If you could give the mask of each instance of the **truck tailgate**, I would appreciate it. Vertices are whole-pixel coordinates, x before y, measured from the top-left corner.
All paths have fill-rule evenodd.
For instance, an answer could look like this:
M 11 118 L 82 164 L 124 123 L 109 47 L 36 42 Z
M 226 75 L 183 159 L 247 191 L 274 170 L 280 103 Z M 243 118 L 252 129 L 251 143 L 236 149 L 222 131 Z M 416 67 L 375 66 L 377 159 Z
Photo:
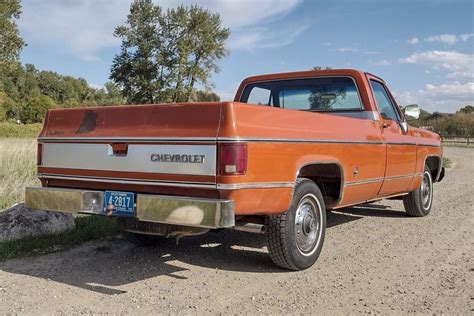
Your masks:
M 124 183 L 136 181 L 148 181 L 164 185 L 176 182 L 190 181 L 195 182 L 215 183 L 217 154 L 216 141 L 221 113 L 221 103 L 187 103 L 183 104 L 143 105 L 84 108 L 51 110 L 47 116 L 44 128 L 39 137 L 39 151 L 40 163 L 38 167 L 39 176 L 44 179 L 62 179 L 82 181 L 81 179 L 104 182 L 110 181 Z

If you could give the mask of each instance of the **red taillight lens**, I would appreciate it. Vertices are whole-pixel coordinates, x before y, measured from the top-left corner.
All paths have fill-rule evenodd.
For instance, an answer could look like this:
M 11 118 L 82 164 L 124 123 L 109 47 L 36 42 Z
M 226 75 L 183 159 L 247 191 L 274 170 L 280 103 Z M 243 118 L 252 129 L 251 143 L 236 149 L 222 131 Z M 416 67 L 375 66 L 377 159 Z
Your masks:
M 39 143 L 37 147 L 37 165 L 42 165 L 42 158 L 43 148 L 43 144 Z
M 222 175 L 232 175 L 245 174 L 247 170 L 247 145 L 242 143 L 237 143 L 233 144 L 220 144 L 219 149 L 219 173 Z

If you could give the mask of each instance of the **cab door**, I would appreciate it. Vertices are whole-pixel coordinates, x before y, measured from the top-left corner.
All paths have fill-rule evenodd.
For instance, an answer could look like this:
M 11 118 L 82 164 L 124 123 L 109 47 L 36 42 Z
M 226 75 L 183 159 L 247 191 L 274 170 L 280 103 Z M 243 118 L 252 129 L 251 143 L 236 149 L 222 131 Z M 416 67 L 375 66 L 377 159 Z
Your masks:
M 379 192 L 378 196 L 385 196 L 400 193 L 407 191 L 414 177 L 416 162 L 417 145 L 410 133 L 402 128 L 402 115 L 390 93 L 383 82 L 379 81 L 374 78 L 369 78 L 370 84 L 375 102 L 379 110 L 381 116 L 380 125 L 382 136 L 385 142 L 386 150 L 386 159 L 384 180 Z

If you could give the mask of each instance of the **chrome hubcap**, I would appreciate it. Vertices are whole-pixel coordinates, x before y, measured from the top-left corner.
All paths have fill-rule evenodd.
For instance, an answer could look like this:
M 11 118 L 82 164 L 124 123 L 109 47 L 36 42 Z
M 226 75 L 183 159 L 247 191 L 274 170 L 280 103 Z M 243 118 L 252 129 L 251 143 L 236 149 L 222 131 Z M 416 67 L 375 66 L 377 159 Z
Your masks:
M 420 190 L 422 203 L 425 209 L 429 208 L 431 202 L 432 186 L 431 179 L 428 173 L 426 172 L 425 171 L 422 181 Z
M 295 224 L 296 244 L 299 250 L 303 253 L 310 253 L 314 248 L 316 244 L 319 235 L 320 227 L 320 217 L 319 208 L 317 204 L 311 196 L 305 196 L 300 202 L 297 209 L 295 219 Z

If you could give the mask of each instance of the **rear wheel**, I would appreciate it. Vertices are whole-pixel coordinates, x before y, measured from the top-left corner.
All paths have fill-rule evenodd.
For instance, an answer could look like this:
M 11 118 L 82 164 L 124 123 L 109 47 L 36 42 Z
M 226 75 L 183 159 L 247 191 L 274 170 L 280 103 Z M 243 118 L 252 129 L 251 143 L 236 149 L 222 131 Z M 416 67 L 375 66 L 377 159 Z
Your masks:
M 326 212 L 323 197 L 317 185 L 312 181 L 308 179 L 298 179 L 295 189 L 291 206 L 289 210 L 281 214 L 267 217 L 268 235 L 268 247 L 270 255 L 275 264 L 283 268 L 293 270 L 302 270 L 308 268 L 314 264 L 319 256 L 324 242 L 326 223 Z
M 407 213 L 411 216 L 418 217 L 422 217 L 427 216 L 430 212 L 432 204 L 433 196 L 433 184 L 431 172 L 429 168 L 426 165 L 425 167 L 422 180 L 419 188 L 405 196 L 403 198 L 404 207 Z

